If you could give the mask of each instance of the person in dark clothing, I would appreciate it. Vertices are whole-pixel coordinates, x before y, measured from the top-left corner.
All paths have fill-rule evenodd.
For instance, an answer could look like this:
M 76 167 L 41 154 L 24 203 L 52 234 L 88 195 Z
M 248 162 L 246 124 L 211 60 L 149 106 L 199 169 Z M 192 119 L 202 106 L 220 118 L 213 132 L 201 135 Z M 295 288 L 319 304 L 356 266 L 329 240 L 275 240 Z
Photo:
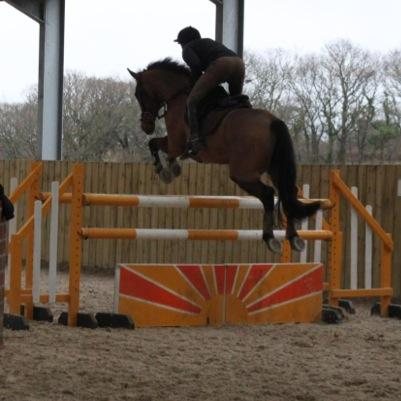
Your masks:
M 1 214 L 0 218 L 4 218 L 5 220 L 9 220 L 13 218 L 14 216 L 14 207 L 10 200 L 7 197 L 4 192 L 4 188 L 0 183 L 0 194 Z
M 197 107 L 200 101 L 217 86 L 222 83 L 227 82 L 231 96 L 238 95 L 242 93 L 245 71 L 244 62 L 236 53 L 220 43 L 208 38 L 202 38 L 198 30 L 190 26 L 183 29 L 179 32 L 176 40 L 182 47 L 182 56 L 184 60 L 190 68 L 195 80 L 195 84 L 190 93 L 187 100 L 187 105 L 188 119 L 190 127 L 190 136 L 187 153 L 190 157 L 196 155 L 204 146 L 199 135 L 199 124 L 197 112 Z

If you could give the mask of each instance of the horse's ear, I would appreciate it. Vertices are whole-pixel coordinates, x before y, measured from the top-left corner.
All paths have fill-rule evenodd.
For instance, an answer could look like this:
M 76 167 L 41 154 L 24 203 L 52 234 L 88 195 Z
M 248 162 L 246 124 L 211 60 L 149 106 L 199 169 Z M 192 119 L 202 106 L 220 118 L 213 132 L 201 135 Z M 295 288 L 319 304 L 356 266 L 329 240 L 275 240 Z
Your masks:
M 128 68 L 127 69 L 128 71 L 132 77 L 136 80 L 139 78 L 139 74 L 137 73 L 136 73 Z

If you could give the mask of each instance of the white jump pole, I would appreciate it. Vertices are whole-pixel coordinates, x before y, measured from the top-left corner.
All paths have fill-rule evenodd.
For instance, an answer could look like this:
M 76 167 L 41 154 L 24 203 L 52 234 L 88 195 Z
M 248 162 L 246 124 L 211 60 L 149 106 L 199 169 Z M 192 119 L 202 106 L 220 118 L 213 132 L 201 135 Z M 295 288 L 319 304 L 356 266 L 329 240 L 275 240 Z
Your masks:
M 373 247 L 372 236 L 372 231 L 369 225 L 367 223 L 365 226 L 365 284 L 365 289 L 372 289 L 372 251 Z M 366 208 L 367 212 L 372 215 L 372 206 L 367 204 Z
M 114 288 L 113 307 L 113 311 L 114 313 L 118 313 L 119 296 L 120 278 L 120 265 L 117 265 L 116 270 L 115 268 L 114 284 Z
M 321 261 L 321 249 L 322 245 L 321 240 L 315 240 L 314 245 L 314 262 L 316 263 L 320 263 Z M 322 210 L 318 210 L 316 214 L 315 230 L 322 230 L 323 224 L 323 214 Z
M 306 241 L 304 250 L 300 253 L 300 262 L 302 263 L 306 263 L 307 257 L 307 251 L 308 245 Z M 310 188 L 309 184 L 304 184 L 302 188 L 304 198 L 309 198 L 310 196 Z M 307 230 L 309 222 L 308 219 L 304 219 L 302 222 L 301 226 L 302 230 Z
M 357 289 L 358 285 L 358 224 L 358 216 L 354 208 L 351 206 L 350 226 L 351 224 L 350 231 L 350 248 L 351 252 L 350 259 L 350 289 Z M 358 199 L 358 188 L 354 186 L 350 188 L 352 193 Z

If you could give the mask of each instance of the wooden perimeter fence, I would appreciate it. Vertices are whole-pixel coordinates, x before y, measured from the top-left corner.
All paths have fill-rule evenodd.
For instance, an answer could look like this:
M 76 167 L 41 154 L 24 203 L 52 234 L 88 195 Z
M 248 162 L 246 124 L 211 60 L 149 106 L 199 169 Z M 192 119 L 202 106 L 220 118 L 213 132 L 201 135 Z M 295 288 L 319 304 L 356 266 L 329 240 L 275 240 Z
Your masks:
M 278 257 L 271 254 L 262 241 L 237 242 L 225 241 L 187 241 L 155 240 L 151 241 L 109 240 L 88 241 L 83 244 L 83 267 L 111 269 L 118 263 L 235 263 L 279 261 Z M 329 172 L 331 168 L 340 168 L 342 178 L 349 187 L 358 186 L 358 196 L 363 204 L 372 206 L 374 216 L 388 233 L 392 234 L 394 242 L 392 281 L 396 297 L 401 296 L 401 200 L 400 193 L 401 165 L 390 165 L 308 166 L 299 166 L 298 184 L 310 184 L 310 198 L 328 198 Z M 130 163 L 92 163 L 85 163 L 85 192 L 101 193 L 183 195 L 191 194 L 204 195 L 245 195 L 230 181 L 226 166 L 183 163 L 183 175 L 169 185 L 162 184 L 153 172 L 153 165 Z M 261 211 L 256 210 L 186 209 L 163 209 L 149 208 L 145 209 L 99 206 L 92 206 L 84 210 L 84 224 L 88 227 L 166 228 L 233 229 L 262 229 Z M 342 201 L 341 208 L 341 224 L 344 235 L 344 264 L 343 287 L 348 288 L 350 283 L 350 207 Z M 10 178 L 15 177 L 21 182 L 29 169 L 29 161 L 0 161 L 0 181 L 5 185 L 6 193 L 10 193 Z M 50 191 L 52 181 L 62 181 L 71 170 L 74 162 L 45 162 L 41 189 Z M 58 261 L 61 266 L 67 266 L 69 254 L 68 227 L 68 206 L 64 204 L 60 209 L 60 237 L 58 247 Z M 365 245 L 365 225 L 359 221 L 358 232 L 358 284 L 364 284 Z M 380 241 L 374 237 L 373 244 L 373 269 L 372 286 L 378 286 L 380 281 L 379 261 L 380 255 Z M 45 264 L 48 260 L 49 251 L 48 246 L 49 224 L 47 220 L 43 232 L 43 244 L 42 259 Z M 22 203 L 16 212 L 19 221 L 23 220 L 24 208 Z M 312 244 L 308 246 L 308 260 L 314 260 L 314 248 Z M 326 243 L 322 242 L 322 263 L 326 258 Z

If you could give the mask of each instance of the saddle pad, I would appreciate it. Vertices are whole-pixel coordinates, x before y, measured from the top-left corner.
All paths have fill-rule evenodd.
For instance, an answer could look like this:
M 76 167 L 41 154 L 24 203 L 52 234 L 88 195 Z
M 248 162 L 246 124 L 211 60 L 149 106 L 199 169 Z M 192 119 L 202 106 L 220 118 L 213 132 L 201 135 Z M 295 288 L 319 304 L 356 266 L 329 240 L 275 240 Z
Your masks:
M 218 86 L 199 104 L 198 108 L 199 124 L 200 136 L 205 137 L 211 135 L 217 128 L 227 114 L 236 109 L 243 108 L 252 108 L 252 106 L 247 95 L 242 95 L 230 96 L 222 86 Z M 185 120 L 188 122 L 187 115 Z

